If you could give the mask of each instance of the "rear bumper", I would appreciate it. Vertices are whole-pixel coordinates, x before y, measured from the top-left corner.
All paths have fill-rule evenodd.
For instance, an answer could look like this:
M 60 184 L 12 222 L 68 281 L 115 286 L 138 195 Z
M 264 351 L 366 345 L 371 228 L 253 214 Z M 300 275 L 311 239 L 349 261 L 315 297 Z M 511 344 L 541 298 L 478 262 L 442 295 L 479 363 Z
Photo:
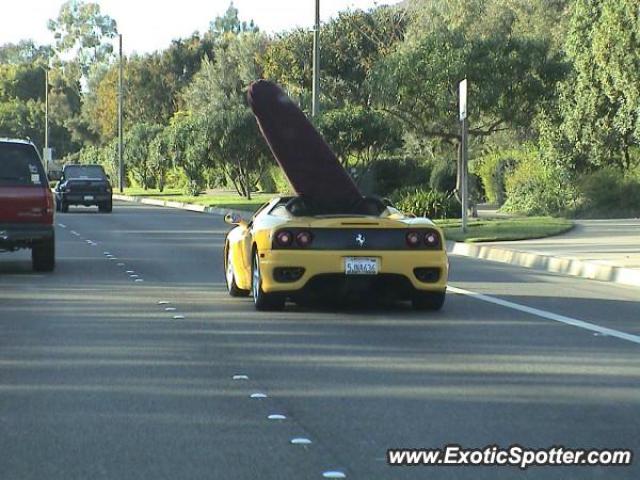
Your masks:
M 448 259 L 445 251 L 321 251 L 317 250 L 295 251 L 271 250 L 261 253 L 260 264 L 262 276 L 262 287 L 265 292 L 300 293 L 308 293 L 316 291 L 336 290 L 340 292 L 364 290 L 396 290 L 403 295 L 417 291 L 445 291 L 448 277 Z M 357 256 L 379 258 L 379 275 L 345 275 L 344 258 Z M 277 281 L 276 268 L 301 268 L 305 271 L 297 281 Z M 418 267 L 437 270 L 436 278 L 431 278 L 427 281 L 420 281 L 414 272 Z
M 0 250 L 14 250 L 22 248 L 31 248 L 33 243 L 43 241 L 54 239 L 54 229 L 52 225 L 41 225 L 35 224 L 17 225 L 13 225 L 0 224 Z
M 85 193 L 81 192 L 77 193 L 73 192 L 74 193 L 56 193 L 56 198 L 58 202 L 64 201 L 67 205 L 94 205 L 112 201 L 112 193 L 95 193 L 87 192 Z

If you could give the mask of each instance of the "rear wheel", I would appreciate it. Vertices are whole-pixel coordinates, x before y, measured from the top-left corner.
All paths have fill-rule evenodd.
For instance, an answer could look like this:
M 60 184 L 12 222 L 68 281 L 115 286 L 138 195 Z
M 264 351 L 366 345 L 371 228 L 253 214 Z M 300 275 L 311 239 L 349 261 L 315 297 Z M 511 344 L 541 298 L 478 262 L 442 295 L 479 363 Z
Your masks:
M 99 212 L 104 213 L 111 213 L 112 211 L 112 200 L 105 202 L 98 205 Z
M 249 293 L 249 291 L 238 288 L 238 287 L 235 281 L 235 275 L 233 269 L 232 257 L 230 247 L 227 243 L 225 250 L 226 254 L 225 261 L 225 273 L 227 288 L 230 296 L 235 297 L 247 296 Z
M 252 293 L 256 310 L 263 311 L 276 311 L 284 309 L 285 303 L 285 297 L 276 293 L 265 293 L 262 289 L 262 280 L 259 265 L 259 261 L 258 252 L 256 251 L 253 256 L 252 269 Z
M 415 292 L 412 301 L 413 308 L 417 310 L 427 310 L 436 311 L 440 310 L 443 306 L 445 301 L 445 292 L 444 291 L 440 292 Z
M 53 236 L 51 239 L 37 242 L 32 246 L 32 266 L 35 271 L 44 272 L 53 271 L 55 266 L 55 242 Z

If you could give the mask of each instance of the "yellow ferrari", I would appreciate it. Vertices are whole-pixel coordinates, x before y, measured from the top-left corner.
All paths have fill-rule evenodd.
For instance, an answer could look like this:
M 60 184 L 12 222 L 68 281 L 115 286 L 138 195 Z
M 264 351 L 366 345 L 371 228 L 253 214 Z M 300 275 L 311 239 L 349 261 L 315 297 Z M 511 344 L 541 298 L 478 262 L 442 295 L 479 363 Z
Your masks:
M 414 308 L 437 310 L 443 306 L 448 274 L 448 260 L 442 231 L 428 219 L 407 217 L 392 206 L 376 205 L 370 210 L 379 214 L 318 214 L 306 204 L 304 197 L 276 197 L 260 208 L 249 221 L 232 214 L 226 216 L 224 221 L 235 226 L 226 236 L 224 255 L 227 288 L 231 296 L 252 295 L 256 310 L 278 310 L 283 308 L 287 299 L 298 301 L 309 297 L 322 296 L 349 298 L 351 294 L 374 300 L 389 296 L 412 301 Z M 370 202 L 380 202 L 374 199 L 366 199 Z

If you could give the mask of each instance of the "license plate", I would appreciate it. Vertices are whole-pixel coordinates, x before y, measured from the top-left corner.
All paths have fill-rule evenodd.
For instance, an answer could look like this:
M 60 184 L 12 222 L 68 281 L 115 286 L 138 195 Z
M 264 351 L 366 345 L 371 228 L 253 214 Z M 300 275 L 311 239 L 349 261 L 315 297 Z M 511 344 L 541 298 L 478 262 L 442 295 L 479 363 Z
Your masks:
M 367 257 L 347 257 L 344 259 L 345 269 L 345 275 L 377 275 L 379 270 L 378 260 L 377 258 Z
M 85 201 L 92 201 L 94 200 L 94 196 L 90 195 L 85 195 L 84 198 Z

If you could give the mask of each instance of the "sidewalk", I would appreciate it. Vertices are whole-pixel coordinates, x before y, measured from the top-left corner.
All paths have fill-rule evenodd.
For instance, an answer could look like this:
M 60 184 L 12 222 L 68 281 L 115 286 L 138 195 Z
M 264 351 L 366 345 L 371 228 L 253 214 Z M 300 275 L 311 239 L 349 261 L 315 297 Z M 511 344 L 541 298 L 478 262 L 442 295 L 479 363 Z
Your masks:
M 450 244 L 448 250 L 451 254 L 478 258 L 576 276 L 640 287 L 640 219 L 617 219 L 615 220 L 577 220 L 575 228 L 566 234 L 543 239 L 512 242 L 497 242 L 470 244 L 458 243 Z

